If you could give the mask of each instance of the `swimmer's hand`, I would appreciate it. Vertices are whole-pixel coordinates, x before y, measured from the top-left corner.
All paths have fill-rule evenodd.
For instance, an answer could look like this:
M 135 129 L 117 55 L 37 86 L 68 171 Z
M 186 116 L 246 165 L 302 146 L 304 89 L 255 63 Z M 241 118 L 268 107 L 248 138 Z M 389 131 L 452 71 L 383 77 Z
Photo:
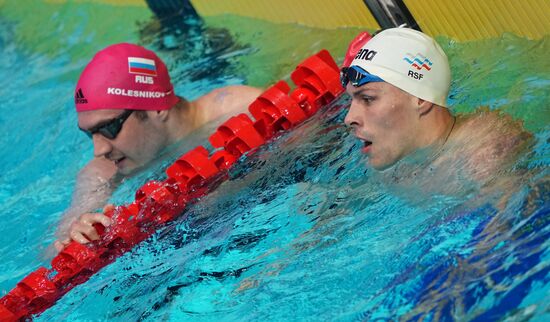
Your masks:
M 102 213 L 84 213 L 77 220 L 72 223 L 69 229 L 69 238 L 61 239 L 55 242 L 54 245 L 58 252 L 64 249 L 71 241 L 75 241 L 81 244 L 85 244 L 99 239 L 100 237 L 96 229 L 93 225 L 96 224 L 100 224 L 106 227 L 111 225 L 111 219 Z M 104 207 L 103 212 L 114 210 L 114 205 L 110 204 Z

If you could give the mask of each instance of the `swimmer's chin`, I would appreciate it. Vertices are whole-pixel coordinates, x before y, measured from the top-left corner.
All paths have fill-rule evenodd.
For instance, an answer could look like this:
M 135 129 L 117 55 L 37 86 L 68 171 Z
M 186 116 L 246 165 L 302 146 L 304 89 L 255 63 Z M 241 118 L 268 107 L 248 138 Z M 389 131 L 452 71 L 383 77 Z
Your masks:
M 139 166 L 134 166 L 129 164 L 128 160 L 124 159 L 119 162 L 115 162 L 115 166 L 117 167 L 117 174 L 123 176 L 131 176 L 139 171 L 143 168 Z
M 372 153 L 368 158 L 368 163 L 371 167 L 377 171 L 384 172 L 382 171 L 388 170 L 397 166 L 400 164 L 404 164 L 417 167 L 421 163 L 423 159 L 414 153 L 412 154 L 404 154 L 390 157 L 382 160 L 373 157 Z
M 368 165 L 375 170 L 378 171 L 382 172 L 394 166 L 397 162 L 398 161 L 390 162 L 382 162 L 373 158 L 371 157 L 373 156 L 369 156 L 367 160 Z
M 369 165 L 375 170 L 381 172 L 382 172 L 394 166 L 395 164 L 396 163 L 382 164 L 374 164 L 369 161 Z

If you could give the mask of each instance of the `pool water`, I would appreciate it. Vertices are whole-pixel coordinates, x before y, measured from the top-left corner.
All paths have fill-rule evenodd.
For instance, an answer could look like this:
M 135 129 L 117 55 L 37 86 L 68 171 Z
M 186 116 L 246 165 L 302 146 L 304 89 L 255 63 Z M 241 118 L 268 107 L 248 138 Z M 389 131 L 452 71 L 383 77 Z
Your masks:
M 534 135 L 533 147 L 515 165 L 520 177 L 515 185 L 497 186 L 482 193 L 475 187 L 457 194 L 435 193 L 419 202 L 412 193 L 400 193 L 380 180 L 380 175 L 366 166 L 358 143 L 342 124 L 350 100 L 344 96 L 303 124 L 243 158 L 230 172 L 230 179 L 189 207 L 185 214 L 65 296 L 35 320 L 95 321 L 326 320 L 518 320 L 547 321 L 550 317 L 550 215 L 548 166 L 550 159 L 550 63 L 546 56 L 550 49 L 550 37 L 530 41 L 507 34 L 498 39 L 461 43 L 438 37 L 449 57 L 454 78 L 450 101 L 454 113 L 474 113 L 480 105 L 512 116 Z M 325 47 L 341 62 L 348 42 L 359 30 L 349 29 L 326 31 L 291 25 L 279 25 L 233 16 L 209 18 L 190 33 L 163 28 L 144 5 L 34 1 L 0 1 L 0 49 L 5 68 L 0 73 L 0 117 L 2 162 L 0 183 L 1 249 L 0 288 L 5 295 L 21 279 L 39 266 L 48 266 L 47 247 L 53 242 L 56 225 L 69 204 L 77 172 L 93 155 L 88 138 L 77 130 L 73 102 L 73 88 L 79 73 L 93 53 L 111 43 L 123 41 L 137 42 L 155 49 L 168 65 L 177 91 L 191 100 L 219 86 L 244 83 L 265 88 L 279 79 L 286 79 L 296 64 Z M 146 179 L 162 178 L 163 162 L 125 182 L 111 198 L 116 205 L 133 200 L 133 193 Z M 188 142 L 189 148 L 206 142 Z

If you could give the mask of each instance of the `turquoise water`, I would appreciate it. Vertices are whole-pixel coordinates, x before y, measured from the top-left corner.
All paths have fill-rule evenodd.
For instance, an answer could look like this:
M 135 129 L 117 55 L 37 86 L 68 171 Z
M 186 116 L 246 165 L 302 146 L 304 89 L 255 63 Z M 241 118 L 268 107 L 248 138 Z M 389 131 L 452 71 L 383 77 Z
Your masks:
M 481 104 L 519 118 L 534 135 L 533 148 L 515 166 L 530 171 L 514 186 L 504 185 L 484 194 L 475 189 L 465 191 L 458 197 L 440 192 L 418 203 L 409 193 L 399 193 L 381 181 L 379 175 L 364 165 L 357 142 L 341 124 L 349 102 L 345 96 L 322 110 L 317 116 L 242 159 L 230 172 L 230 180 L 189 208 L 186 214 L 67 294 L 36 320 L 184 321 L 237 320 L 419 320 L 548 320 L 550 311 L 549 190 L 549 103 L 550 67 L 547 62 L 548 38 L 532 42 L 507 35 L 498 40 L 460 44 L 440 39 L 451 59 L 454 78 L 451 101 L 456 112 L 472 112 Z M 60 35 L 68 45 L 41 50 L 45 43 L 27 43 L 29 37 L 21 37 L 21 23 L 6 18 L 0 6 L 0 48 L 5 67 L 0 73 L 0 117 L 2 162 L 0 183 L 1 249 L 0 289 L 5 293 L 37 266 L 48 266 L 49 260 L 43 256 L 54 237 L 55 227 L 70 199 L 77 170 L 91 158 L 91 146 L 86 136 L 77 130 L 72 97 L 74 82 L 92 52 L 102 47 L 105 40 L 97 35 L 78 41 L 83 24 L 75 23 L 70 32 Z M 220 85 L 247 83 L 256 71 L 244 63 L 256 60 L 276 61 L 293 50 L 283 46 L 266 49 L 238 38 L 219 40 L 215 46 L 205 38 L 226 34 L 209 30 L 185 41 L 197 45 L 181 53 L 181 38 L 164 30 L 145 32 L 144 27 L 155 23 L 150 17 L 127 37 L 158 50 L 173 74 L 177 91 L 192 99 Z M 117 204 L 132 201 L 134 192 L 146 179 L 162 177 L 163 164 L 126 181 L 111 199 Z M 291 43 L 316 31 L 288 25 L 293 32 L 272 40 L 278 44 Z M 279 64 L 294 64 L 318 49 L 312 46 L 311 52 Z M 67 5 L 60 15 L 73 16 L 79 10 Z M 511 195 L 502 203 L 498 202 L 506 191 Z

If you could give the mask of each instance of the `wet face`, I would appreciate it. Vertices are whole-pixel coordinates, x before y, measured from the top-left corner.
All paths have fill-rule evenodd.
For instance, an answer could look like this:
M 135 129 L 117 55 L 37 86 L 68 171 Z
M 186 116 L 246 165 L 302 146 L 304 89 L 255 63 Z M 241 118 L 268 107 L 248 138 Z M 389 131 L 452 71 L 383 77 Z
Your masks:
M 134 111 L 123 124 L 121 129 L 117 136 L 113 139 L 109 139 L 99 133 L 95 133 L 92 137 L 94 148 L 94 156 L 98 158 L 103 157 L 113 162 L 117 168 L 119 173 L 126 175 L 145 165 L 157 157 L 157 156 L 166 145 L 166 140 L 162 130 L 157 129 L 151 118 L 146 118 L 142 120 L 138 119 Z M 106 109 L 78 113 L 78 125 L 81 130 L 89 130 L 98 126 L 106 123 L 120 116 L 125 111 L 121 110 L 112 110 Z
M 351 106 L 345 119 L 345 124 L 352 128 L 354 135 L 363 142 L 362 152 L 368 156 L 369 164 L 377 170 L 383 170 L 391 166 L 408 154 L 412 152 L 416 147 L 415 137 L 419 129 L 418 99 L 394 86 L 384 82 L 371 82 L 359 87 L 348 84 L 346 90 L 352 98 Z

